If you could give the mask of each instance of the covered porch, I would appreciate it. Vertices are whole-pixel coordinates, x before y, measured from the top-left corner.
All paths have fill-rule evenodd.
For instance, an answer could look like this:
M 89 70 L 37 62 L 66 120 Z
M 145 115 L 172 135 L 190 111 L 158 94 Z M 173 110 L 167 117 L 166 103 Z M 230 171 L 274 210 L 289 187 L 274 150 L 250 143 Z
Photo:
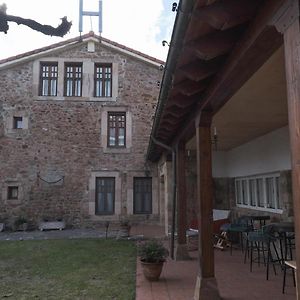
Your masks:
M 190 1 L 180 0 L 168 57 L 165 68 L 147 159 L 158 163 L 161 186 L 160 209 L 165 221 L 165 232 L 171 234 L 171 254 L 177 260 L 189 258 L 190 254 L 187 246 L 186 231 L 196 218 L 199 228 L 198 262 L 193 291 L 194 299 L 230 299 L 229 294 L 222 295 L 222 281 L 227 286 L 234 285 L 236 289 L 244 289 L 242 282 L 234 282 L 227 276 L 218 276 L 218 266 L 224 257 L 213 250 L 213 208 L 231 210 L 231 220 L 243 215 L 269 215 L 271 222 L 293 221 L 295 229 L 297 266 L 300 266 L 299 249 L 299 205 L 300 197 L 299 174 L 300 144 L 299 127 L 300 56 L 299 1 L 281 1 L 277 0 L 263 1 L 238 1 L 230 0 L 208 1 L 200 0 Z M 296 276 L 299 283 L 300 272 L 298 267 Z M 265 279 L 258 283 L 269 284 Z M 178 238 L 174 241 L 175 231 Z M 236 270 L 230 267 L 232 273 Z
M 296 292 L 290 272 L 287 277 L 286 290 L 285 294 L 281 293 L 283 279 L 282 274 L 272 275 L 269 281 L 265 281 L 265 268 L 262 266 L 255 266 L 254 272 L 250 273 L 248 264 L 243 264 L 243 256 L 240 250 L 234 251 L 232 257 L 229 251 L 222 251 L 215 249 L 215 271 L 219 289 L 222 299 L 231 300 L 237 299 L 252 300 L 260 299 L 285 300 L 295 300 Z M 189 252 L 192 260 L 179 261 L 169 260 L 165 265 L 159 282 L 149 282 L 143 276 L 139 261 L 137 261 L 136 294 L 136 300 L 189 300 L 193 299 L 197 273 L 198 273 L 197 251 Z

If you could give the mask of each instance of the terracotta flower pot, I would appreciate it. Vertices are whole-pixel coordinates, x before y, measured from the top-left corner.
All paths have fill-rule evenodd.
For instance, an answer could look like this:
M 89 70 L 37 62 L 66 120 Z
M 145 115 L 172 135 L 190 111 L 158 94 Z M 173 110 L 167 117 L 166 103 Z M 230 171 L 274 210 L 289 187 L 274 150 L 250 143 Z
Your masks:
M 158 281 L 161 274 L 164 262 L 152 263 L 141 261 L 141 263 L 143 271 L 145 278 L 149 280 L 150 281 Z

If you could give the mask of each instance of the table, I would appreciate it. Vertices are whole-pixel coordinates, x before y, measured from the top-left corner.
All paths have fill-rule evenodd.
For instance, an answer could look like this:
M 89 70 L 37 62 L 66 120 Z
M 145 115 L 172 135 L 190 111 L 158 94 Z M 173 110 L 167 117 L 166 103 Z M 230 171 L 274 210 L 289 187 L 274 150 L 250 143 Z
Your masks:
M 266 225 L 266 221 L 270 220 L 270 216 L 268 215 L 252 215 L 254 216 L 249 216 L 249 219 L 254 229 L 255 229 L 254 223 L 255 221 L 259 221 L 259 223 L 260 227 L 258 228 L 262 228 L 262 226 Z

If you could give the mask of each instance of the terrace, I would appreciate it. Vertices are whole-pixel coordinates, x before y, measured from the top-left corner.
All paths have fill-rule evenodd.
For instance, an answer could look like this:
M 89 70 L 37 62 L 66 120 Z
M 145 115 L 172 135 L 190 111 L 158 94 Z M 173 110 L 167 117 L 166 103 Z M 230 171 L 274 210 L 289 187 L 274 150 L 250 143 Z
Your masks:
M 229 248 L 222 251 L 218 249 L 214 249 L 215 259 L 215 272 L 221 297 L 225 300 L 235 300 L 233 299 L 245 300 L 264 299 L 285 300 L 295 299 L 296 295 L 296 290 L 294 286 L 291 271 L 287 272 L 285 294 L 282 295 L 283 273 L 279 266 L 276 266 L 277 275 L 276 276 L 271 268 L 269 280 L 266 280 L 266 267 L 263 265 L 254 264 L 252 273 L 249 269 L 249 262 L 244 263 L 244 253 L 238 248 L 233 248 L 233 252 L 231 256 Z M 162 274 L 158 282 L 149 282 L 144 277 L 139 260 L 137 260 L 136 289 L 136 300 L 174 300 L 193 299 L 195 288 L 197 275 L 199 271 L 198 256 L 198 251 L 188 251 L 192 260 L 178 261 L 168 259 L 164 266 Z M 163 237 L 163 228 L 156 226 L 152 227 L 146 226 L 134 228 L 133 232 L 149 237 Z

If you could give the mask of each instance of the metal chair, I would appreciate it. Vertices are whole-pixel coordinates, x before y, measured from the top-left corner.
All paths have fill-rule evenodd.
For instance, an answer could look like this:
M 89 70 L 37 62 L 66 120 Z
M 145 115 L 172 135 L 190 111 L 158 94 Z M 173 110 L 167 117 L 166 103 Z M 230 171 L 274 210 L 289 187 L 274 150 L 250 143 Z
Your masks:
M 283 282 L 282 291 L 283 295 L 285 293 L 286 277 L 286 272 L 287 268 L 292 269 L 293 279 L 294 286 L 296 286 L 295 271 L 296 270 L 297 270 L 296 262 L 295 260 L 291 260 L 289 261 L 284 261 L 284 271 Z

